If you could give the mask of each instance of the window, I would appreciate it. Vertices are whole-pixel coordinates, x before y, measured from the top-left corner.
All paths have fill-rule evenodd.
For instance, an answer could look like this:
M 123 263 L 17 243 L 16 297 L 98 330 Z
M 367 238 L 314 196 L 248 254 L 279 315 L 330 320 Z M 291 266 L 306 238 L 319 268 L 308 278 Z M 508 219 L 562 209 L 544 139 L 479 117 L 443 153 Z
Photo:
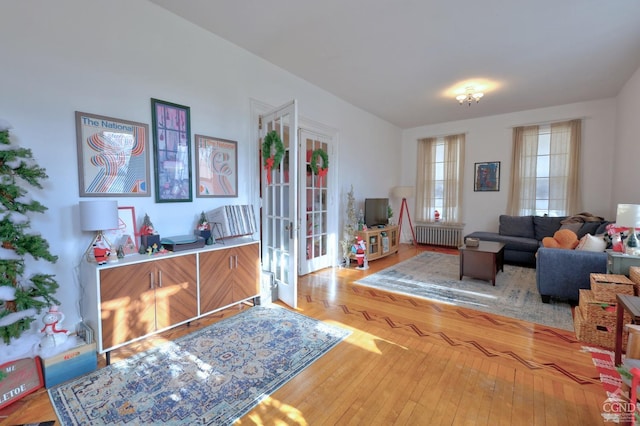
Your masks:
M 435 138 L 427 138 L 418 140 L 418 162 L 417 167 L 418 173 L 416 185 L 416 217 L 418 221 L 433 221 L 435 210 L 439 211 L 441 221 L 457 223 L 461 221 L 462 203 L 462 191 L 464 156 L 464 148 L 465 134 Z
M 514 128 L 513 145 L 513 169 L 510 188 L 508 213 L 513 215 L 564 216 L 576 213 L 580 210 L 578 172 L 580 151 L 581 119 L 565 122 Z

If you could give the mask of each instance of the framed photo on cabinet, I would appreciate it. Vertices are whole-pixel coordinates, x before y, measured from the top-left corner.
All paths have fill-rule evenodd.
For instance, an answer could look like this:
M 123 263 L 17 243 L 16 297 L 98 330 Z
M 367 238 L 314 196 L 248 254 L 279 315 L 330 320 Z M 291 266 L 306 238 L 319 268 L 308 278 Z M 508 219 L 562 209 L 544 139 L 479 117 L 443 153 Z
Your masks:
M 235 141 L 195 134 L 195 138 L 196 156 L 197 160 L 196 167 L 196 197 L 238 197 L 237 142 Z
M 478 192 L 491 191 L 500 191 L 500 162 L 485 162 L 483 163 L 475 163 L 474 184 L 474 191 Z
M 105 231 L 104 232 L 106 239 L 111 243 L 111 249 L 115 252 L 120 247 L 122 247 L 124 256 L 138 253 L 136 219 L 134 207 L 122 207 L 118 206 L 118 228 Z
M 117 196 L 121 197 L 150 196 L 149 137 L 149 128 L 147 124 L 76 111 L 75 115 L 76 121 L 77 150 L 79 179 L 79 197 L 86 197 Z
M 155 168 L 156 202 L 192 202 L 191 143 L 190 132 L 190 111 L 189 107 L 155 99 L 151 99 L 152 107 L 154 152 Z

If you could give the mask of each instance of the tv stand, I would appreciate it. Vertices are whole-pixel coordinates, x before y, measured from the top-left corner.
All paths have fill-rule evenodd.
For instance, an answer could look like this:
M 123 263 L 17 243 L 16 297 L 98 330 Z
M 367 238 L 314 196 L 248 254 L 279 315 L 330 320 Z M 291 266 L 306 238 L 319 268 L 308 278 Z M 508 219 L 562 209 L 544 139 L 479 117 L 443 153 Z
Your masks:
M 387 225 L 380 228 L 376 226 L 363 231 L 358 231 L 357 234 L 361 239 L 365 241 L 367 249 L 367 260 L 369 261 L 384 257 L 392 254 L 397 253 L 399 240 L 398 229 L 398 225 Z

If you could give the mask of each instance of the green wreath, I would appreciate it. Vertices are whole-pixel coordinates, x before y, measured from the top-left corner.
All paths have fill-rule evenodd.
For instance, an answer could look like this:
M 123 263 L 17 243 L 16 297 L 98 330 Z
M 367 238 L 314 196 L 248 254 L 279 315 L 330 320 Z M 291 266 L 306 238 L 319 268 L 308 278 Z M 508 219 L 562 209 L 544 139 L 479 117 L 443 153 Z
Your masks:
M 322 165 L 322 169 L 326 170 L 329 166 L 329 161 L 327 152 L 321 149 L 317 149 L 312 152 L 312 154 L 310 162 L 310 166 L 312 170 L 314 175 L 318 175 L 319 171 L 318 164 L 318 157 L 321 157 L 323 162 Z
M 270 131 L 264 138 L 262 146 L 262 153 L 264 161 L 264 167 L 268 166 L 268 160 L 271 156 L 271 147 L 275 142 L 275 152 L 273 156 L 273 161 L 272 168 L 276 169 L 278 168 L 283 157 L 285 152 L 284 146 L 281 140 L 276 131 Z

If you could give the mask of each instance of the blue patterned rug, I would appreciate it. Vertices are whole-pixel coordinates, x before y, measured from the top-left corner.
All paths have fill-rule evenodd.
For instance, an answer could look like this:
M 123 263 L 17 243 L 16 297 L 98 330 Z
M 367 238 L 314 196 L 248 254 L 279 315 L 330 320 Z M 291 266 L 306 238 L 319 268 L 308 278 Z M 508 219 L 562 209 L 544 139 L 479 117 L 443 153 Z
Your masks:
M 269 306 L 257 306 L 205 328 L 74 380 L 49 389 L 49 395 L 62 425 L 106 425 L 119 424 L 228 425 L 249 411 L 261 401 L 348 336 L 351 332 L 273 305 Z
M 504 265 L 504 272 L 498 272 L 495 287 L 487 281 L 473 279 L 465 276 L 459 281 L 459 256 L 430 252 L 426 252 L 355 282 L 359 284 L 383 290 L 415 296 L 427 299 L 527 321 L 570 331 L 574 330 L 570 304 L 552 300 L 549 304 L 542 303 L 535 281 L 535 269 L 508 265 Z

